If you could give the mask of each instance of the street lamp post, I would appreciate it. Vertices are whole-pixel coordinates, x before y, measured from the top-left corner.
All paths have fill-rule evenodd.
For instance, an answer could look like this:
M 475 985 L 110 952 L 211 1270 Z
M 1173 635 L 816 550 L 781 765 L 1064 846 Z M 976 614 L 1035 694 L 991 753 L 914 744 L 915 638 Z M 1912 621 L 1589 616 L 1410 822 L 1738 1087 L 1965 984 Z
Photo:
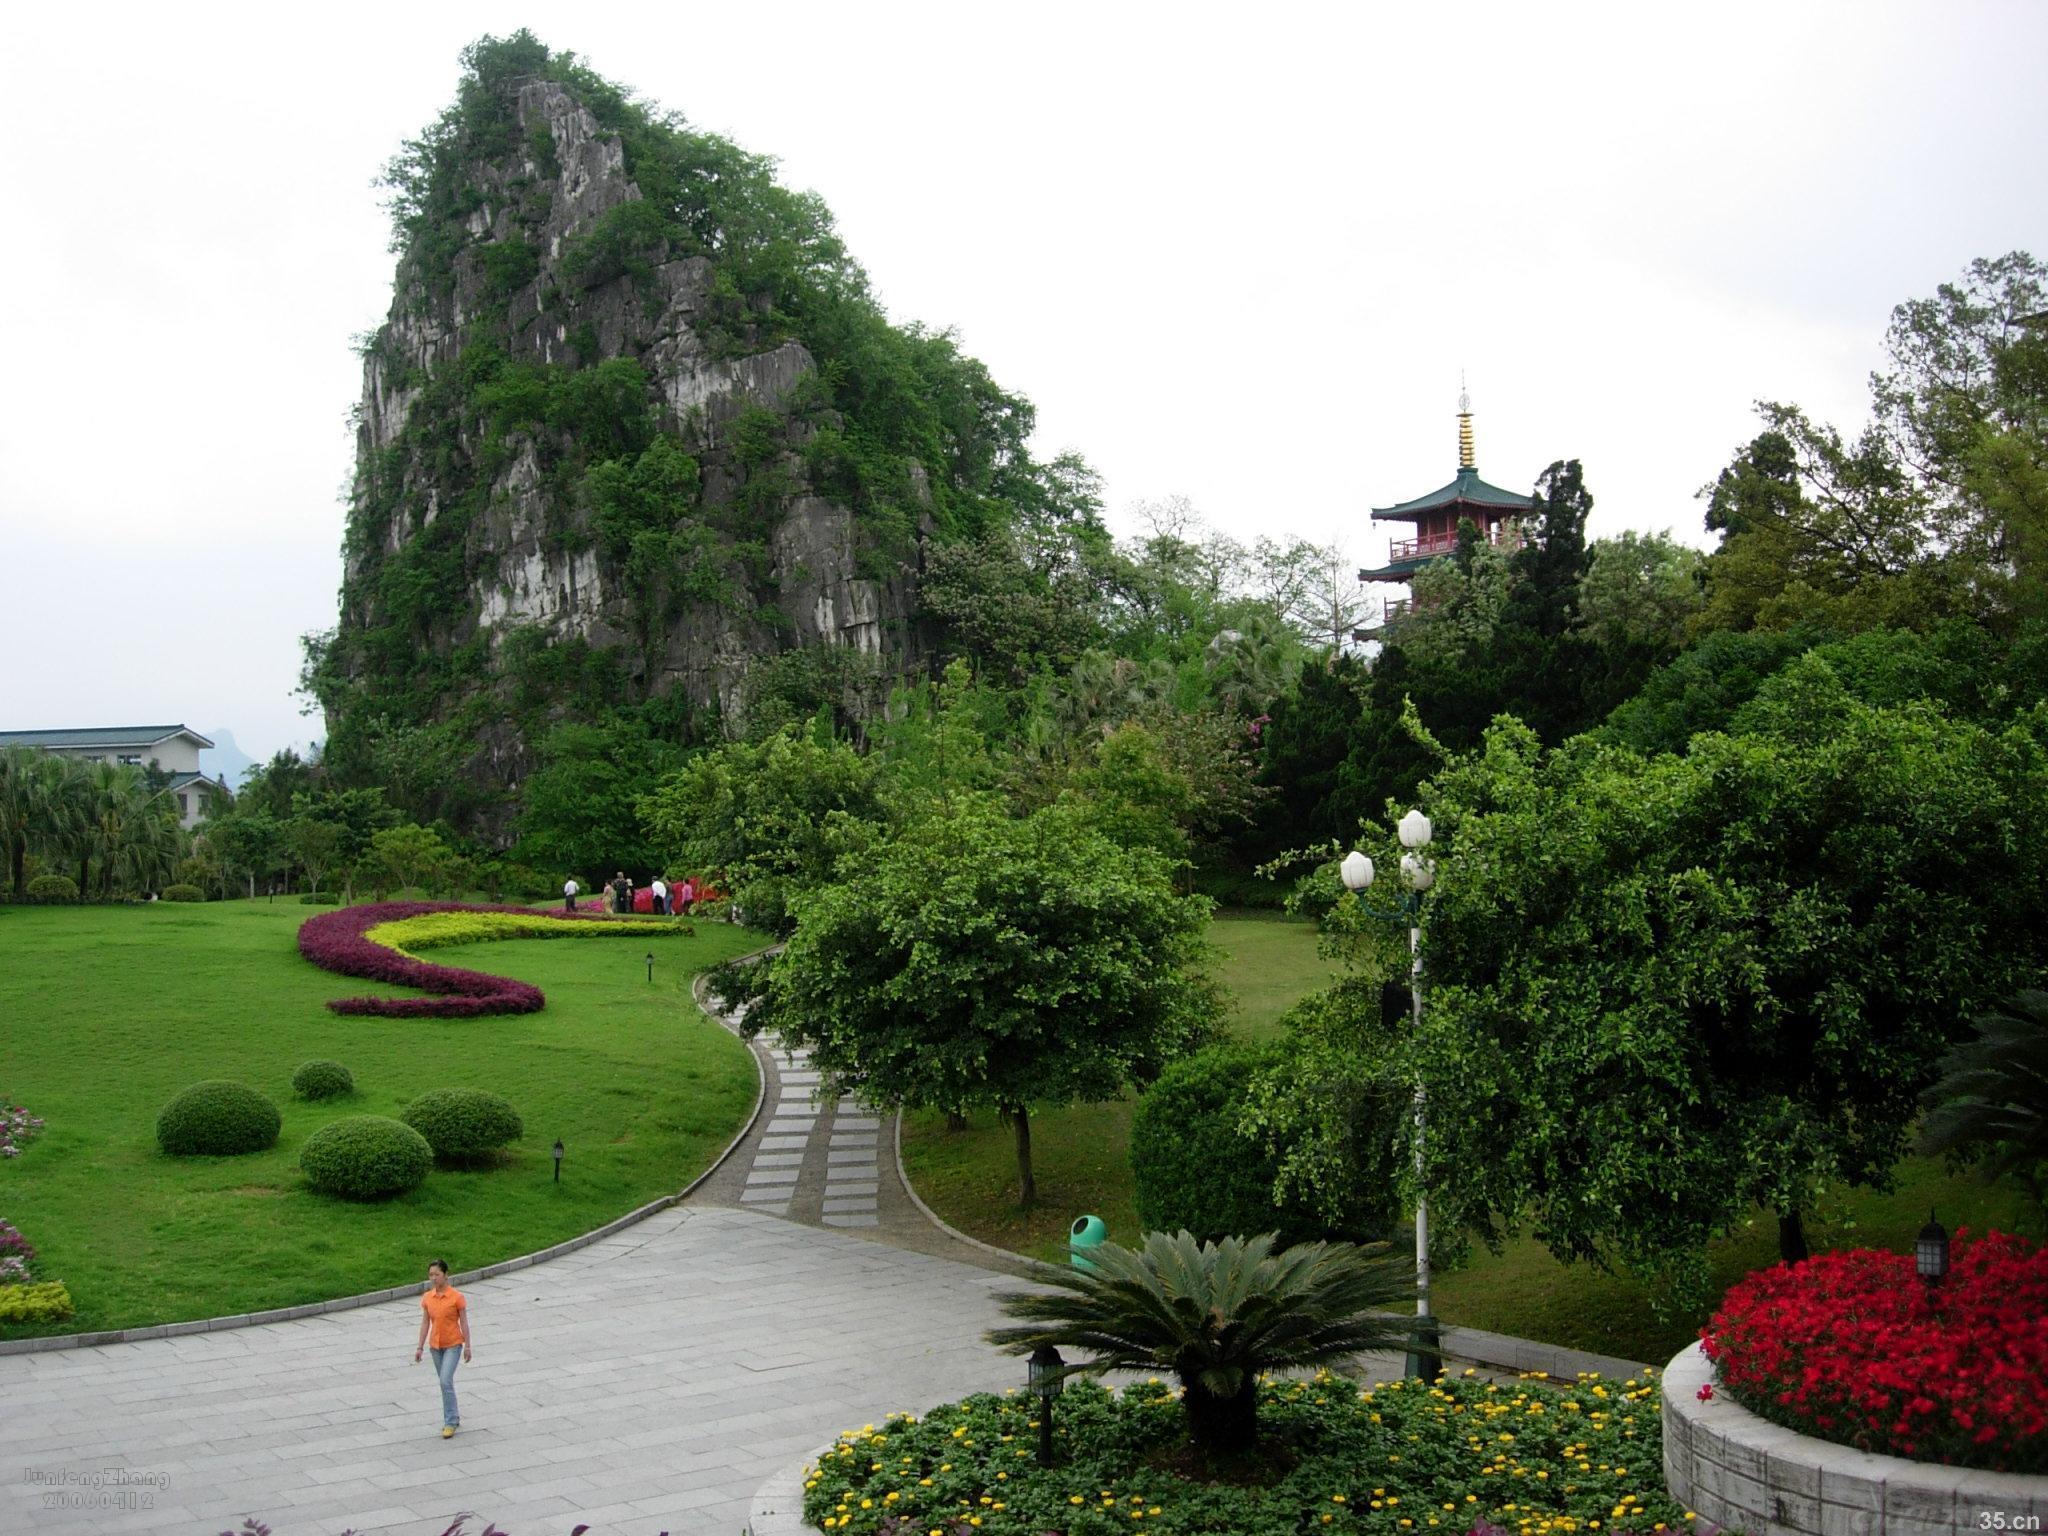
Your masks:
M 1419 1035 L 1422 1017 L 1420 936 L 1423 896 L 1435 883 L 1435 863 L 1426 853 L 1434 833 L 1427 815 L 1413 808 L 1398 823 L 1397 834 L 1404 851 L 1399 864 L 1404 891 L 1399 909 L 1389 912 L 1372 907 L 1363 896 L 1376 878 L 1372 859 L 1353 849 L 1339 865 L 1344 884 L 1372 915 L 1403 922 L 1408 931 L 1411 954 L 1411 1024 Z M 1417 1345 L 1407 1353 L 1406 1372 L 1430 1381 L 1442 1372 L 1435 1320 L 1431 1312 L 1428 1203 L 1423 1181 L 1427 1091 L 1418 1074 L 1413 1098 L 1414 1160 L 1417 1187 L 1415 1219 Z

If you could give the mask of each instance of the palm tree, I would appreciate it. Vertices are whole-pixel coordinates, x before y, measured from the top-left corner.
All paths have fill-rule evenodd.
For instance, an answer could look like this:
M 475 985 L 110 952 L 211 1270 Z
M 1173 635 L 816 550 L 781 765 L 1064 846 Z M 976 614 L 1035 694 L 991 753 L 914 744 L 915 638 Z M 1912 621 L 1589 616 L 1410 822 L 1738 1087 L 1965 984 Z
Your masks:
M 1274 1253 L 1275 1234 L 1202 1243 L 1185 1230 L 1176 1235 L 1151 1232 L 1137 1251 L 1106 1243 L 1090 1251 L 1092 1270 L 1043 1268 L 1037 1276 L 1055 1291 L 999 1296 L 1003 1312 L 1026 1323 L 989 1331 L 988 1342 L 1020 1355 L 1046 1344 L 1094 1352 L 1070 1373 L 1170 1372 L 1180 1381 L 1191 1440 L 1208 1457 L 1247 1450 L 1256 1440 L 1256 1388 L 1260 1374 L 1333 1364 L 1367 1352 L 1404 1350 L 1412 1343 L 1413 1325 L 1383 1310 L 1413 1296 L 1411 1267 L 1399 1257 L 1370 1254 L 1352 1244 L 1311 1243 Z
M 0 848 L 5 850 L 14 901 L 25 899 L 25 862 L 30 843 L 38 837 L 43 823 L 43 775 L 39 766 L 45 755 L 27 747 L 11 746 L 0 749 Z
M 2048 991 L 2027 990 L 2002 1005 L 2003 1010 L 1976 1017 L 1977 1038 L 1954 1046 L 1941 1063 L 1944 1074 L 1922 1097 L 1931 1107 L 1922 1127 L 1923 1147 L 1928 1151 L 1972 1153 L 1987 1157 L 1986 1177 L 1995 1179 L 2011 1173 L 2029 1188 L 2036 1203 L 2048 1207 L 2042 1175 L 2048 1168 Z

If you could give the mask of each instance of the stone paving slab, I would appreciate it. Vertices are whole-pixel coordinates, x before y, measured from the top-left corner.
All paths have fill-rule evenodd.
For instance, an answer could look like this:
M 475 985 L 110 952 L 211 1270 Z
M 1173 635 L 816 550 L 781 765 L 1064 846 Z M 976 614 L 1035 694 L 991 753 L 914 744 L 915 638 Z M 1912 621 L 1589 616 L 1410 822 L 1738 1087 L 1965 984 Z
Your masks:
M 452 1441 L 438 1439 L 438 1394 L 429 1368 L 410 1363 L 417 1304 L 408 1300 L 284 1323 L 129 1344 L 0 1357 L 0 1532 L 61 1536 L 209 1536 L 255 1514 L 282 1536 L 328 1536 L 345 1525 L 390 1536 L 435 1536 L 460 1509 L 539 1536 L 604 1511 L 593 1536 L 740 1531 L 754 1490 L 780 1467 L 849 1426 L 1017 1381 L 1019 1365 L 979 1341 L 996 1316 L 990 1293 L 1008 1280 L 979 1268 L 737 1208 L 692 1205 L 658 1215 L 567 1258 L 469 1286 L 477 1354 L 457 1375 L 465 1428 Z M 44 1508 L 39 1495 L 108 1466 L 161 1480 L 151 1509 Z

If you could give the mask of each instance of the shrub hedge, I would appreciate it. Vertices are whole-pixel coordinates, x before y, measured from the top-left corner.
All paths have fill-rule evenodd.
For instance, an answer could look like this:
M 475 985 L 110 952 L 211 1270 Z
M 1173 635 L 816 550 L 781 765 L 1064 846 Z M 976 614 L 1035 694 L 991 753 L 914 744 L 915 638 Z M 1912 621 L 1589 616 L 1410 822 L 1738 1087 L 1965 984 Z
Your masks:
M 435 1089 L 414 1099 L 401 1113 L 402 1121 L 423 1136 L 437 1157 L 456 1163 L 474 1163 L 523 1136 L 523 1122 L 514 1107 L 501 1096 L 483 1090 L 464 1088 Z
M 1136 1209 L 1147 1230 L 1173 1232 L 1185 1229 L 1205 1241 L 1277 1231 L 1283 1244 L 1366 1233 L 1335 1231 L 1304 1201 L 1275 1202 L 1278 1158 L 1237 1130 L 1249 1080 L 1276 1060 L 1281 1046 L 1231 1043 L 1203 1050 L 1171 1065 L 1141 1098 L 1133 1117 L 1129 1145 Z
M 203 902 L 206 898 L 204 893 L 197 885 L 178 883 L 165 887 L 160 893 L 161 900 L 172 902 Z
M 422 998 L 346 998 L 329 1001 L 329 1010 L 349 1015 L 467 1017 L 540 1011 L 545 1000 L 539 988 L 517 980 L 421 961 L 395 945 L 423 948 L 512 937 L 684 935 L 688 927 L 664 922 L 634 924 L 588 914 L 550 916 L 524 908 L 425 902 L 382 902 L 357 906 L 309 918 L 299 929 L 298 944 L 302 955 L 317 966 L 341 974 L 412 987 L 441 995 Z M 431 918 L 437 923 L 415 925 L 411 920 Z
M 59 874 L 43 874 L 35 877 L 28 882 L 25 889 L 26 901 L 36 904 L 51 904 L 76 902 L 79 894 L 78 886 L 70 877 Z
M 0 1285 L 0 1323 L 39 1323 L 58 1320 L 71 1316 L 74 1310 L 72 1300 L 63 1281 L 20 1285 Z
M 347 1095 L 354 1091 L 352 1075 L 342 1063 L 315 1059 L 302 1064 L 295 1072 L 292 1079 L 293 1089 L 300 1098 L 311 1101 L 319 1101 Z
M 159 1115 L 155 1132 L 161 1149 L 170 1156 L 235 1155 L 267 1149 L 277 1142 L 282 1120 L 276 1106 L 256 1090 L 232 1081 L 212 1080 L 193 1084 L 175 1097 Z
M 351 1200 L 378 1200 L 405 1193 L 423 1182 L 432 1164 L 432 1151 L 425 1139 L 411 1127 L 388 1117 L 363 1115 L 335 1121 L 315 1132 L 302 1147 L 299 1164 L 309 1184 L 318 1191 Z
M 342 903 L 339 893 L 329 892 L 304 893 L 298 897 L 301 905 L 338 906 Z

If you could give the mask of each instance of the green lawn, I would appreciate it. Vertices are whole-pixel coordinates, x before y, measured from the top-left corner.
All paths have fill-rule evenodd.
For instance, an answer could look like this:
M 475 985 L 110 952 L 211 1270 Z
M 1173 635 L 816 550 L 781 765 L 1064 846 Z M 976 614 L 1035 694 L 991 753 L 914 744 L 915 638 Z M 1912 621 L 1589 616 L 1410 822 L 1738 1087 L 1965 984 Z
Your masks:
M 967 1133 L 948 1133 L 938 1115 L 912 1114 L 905 1123 L 904 1162 L 921 1196 L 952 1224 L 987 1242 L 1045 1259 L 1064 1261 L 1067 1226 L 1082 1211 L 1101 1215 L 1116 1241 L 1138 1234 L 1127 1156 L 1132 1099 L 1035 1113 L 1032 1132 L 1040 1205 L 1028 1213 L 1016 1205 L 1014 1161 L 1008 1134 L 987 1115 L 977 1117 Z M 1533 1240 L 1519 1239 L 1497 1256 L 1480 1250 L 1468 1267 L 1436 1277 L 1435 1309 L 1450 1322 L 1661 1364 L 1696 1335 L 1701 1318 L 1658 1319 L 1648 1289 L 1625 1277 L 1558 1263 Z M 1946 1224 L 2026 1229 L 2026 1204 L 2016 1192 L 1992 1189 L 1920 1158 L 1902 1164 L 1896 1193 L 1841 1192 L 1806 1217 L 1812 1247 L 1866 1246 L 1906 1250 L 1932 1207 Z M 1220 977 L 1240 1003 L 1233 1025 L 1242 1034 L 1257 1038 L 1275 1032 L 1278 1017 L 1294 1000 L 1324 985 L 1333 969 L 1317 955 L 1313 926 L 1271 918 L 1234 916 L 1217 919 L 1211 937 L 1227 956 Z M 1759 1211 L 1750 1226 L 1709 1250 L 1716 1291 L 1776 1257 L 1776 1220 Z
M 463 1270 L 560 1242 L 689 1182 L 735 1133 L 752 1103 L 757 1078 L 745 1046 L 695 1008 L 687 984 L 697 970 L 760 945 L 760 936 L 723 923 L 699 925 L 694 936 L 639 942 L 511 941 L 433 954 L 432 959 L 522 978 L 545 989 L 547 1008 L 528 1016 L 401 1020 L 334 1016 L 324 1001 L 362 992 L 406 993 L 323 972 L 298 957 L 296 926 L 323 908 L 238 902 L 119 908 L 0 908 L 0 1098 L 25 1105 L 48 1124 L 20 1158 L 0 1163 L 0 1211 L 38 1247 L 43 1275 L 67 1282 L 78 1312 L 60 1331 L 106 1329 L 303 1303 L 419 1279 L 434 1256 Z M 384 1205 L 355 1205 L 311 1193 L 297 1176 L 297 1149 L 318 1126 L 350 1113 L 394 1114 L 415 1094 L 439 1086 L 475 1086 L 504 1094 L 522 1114 L 527 1133 L 501 1166 L 482 1172 L 434 1171 L 417 1192 Z M 219 1076 L 244 1081 L 274 1099 L 284 1118 L 277 1148 L 235 1158 L 169 1159 L 154 1144 L 156 1112 L 185 1084 Z M 335 1058 L 353 1071 L 356 1095 L 315 1107 L 293 1099 L 289 1077 L 303 1060 Z M 549 1146 L 558 1136 L 567 1148 L 561 1184 L 552 1184 Z M 655 985 L 647 984 L 643 955 L 657 954 Z

